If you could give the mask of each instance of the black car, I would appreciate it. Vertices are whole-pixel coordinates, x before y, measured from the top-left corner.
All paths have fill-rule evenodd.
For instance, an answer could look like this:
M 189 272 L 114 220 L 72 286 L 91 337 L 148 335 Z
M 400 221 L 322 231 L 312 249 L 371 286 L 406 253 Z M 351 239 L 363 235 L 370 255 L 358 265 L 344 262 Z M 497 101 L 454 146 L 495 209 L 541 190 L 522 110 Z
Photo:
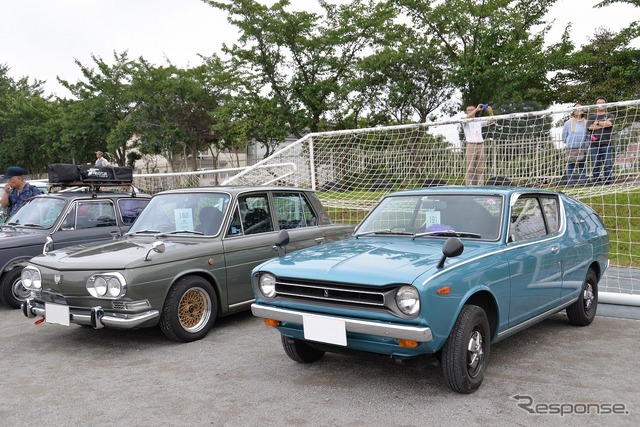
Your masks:
M 30 293 L 22 287 L 21 275 L 22 269 L 32 257 L 41 253 L 48 236 L 52 239 L 49 249 L 57 249 L 73 245 L 111 240 L 127 232 L 131 225 L 150 200 L 150 195 L 131 192 L 101 191 L 93 186 L 73 191 L 61 191 L 33 197 L 0 228 L 0 301 L 13 308 L 20 308 L 21 303 Z

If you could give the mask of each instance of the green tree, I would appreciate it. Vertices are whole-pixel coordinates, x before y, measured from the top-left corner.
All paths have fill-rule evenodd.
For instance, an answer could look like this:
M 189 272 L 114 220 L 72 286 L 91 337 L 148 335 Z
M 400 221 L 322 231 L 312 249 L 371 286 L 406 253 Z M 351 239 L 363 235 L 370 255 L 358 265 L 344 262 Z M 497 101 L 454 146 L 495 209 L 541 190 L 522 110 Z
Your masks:
M 637 32 L 625 30 L 618 33 L 614 33 L 605 28 L 600 27 L 595 33 L 593 37 L 589 39 L 589 43 L 561 58 L 557 61 L 558 71 L 552 79 L 551 84 L 556 94 L 556 98 L 564 102 L 575 102 L 579 101 L 583 104 L 593 104 L 596 97 L 603 96 L 610 101 L 619 101 L 640 98 L 640 50 L 631 46 L 631 41 L 637 37 Z
M 410 18 L 413 27 L 422 31 L 423 38 L 440 43 L 445 59 L 451 67 L 451 82 L 460 91 L 463 105 L 475 105 L 482 102 L 495 101 L 496 106 L 508 101 L 531 100 L 548 104 L 552 99 L 551 94 L 547 89 L 547 75 L 548 67 L 547 54 L 544 48 L 544 36 L 550 27 L 544 20 L 545 15 L 556 0 L 451 0 L 444 2 L 427 2 L 420 0 L 394 0 Z
M 404 26 L 395 26 L 386 29 L 389 39 L 378 51 L 362 59 L 359 65 L 362 75 L 355 85 L 362 95 L 361 99 L 367 102 L 366 106 L 371 115 L 380 118 L 370 123 L 371 125 L 404 123 L 417 122 L 425 123 L 432 112 L 448 102 L 455 91 L 450 79 L 450 69 L 438 43 L 420 36 L 411 28 Z
M 133 84 L 133 91 L 136 95 L 137 109 L 132 116 L 131 127 L 140 140 L 140 149 L 143 154 L 162 154 L 171 160 L 174 154 L 181 153 L 184 159 L 190 159 L 190 169 L 195 170 L 199 167 L 197 160 L 200 152 L 214 147 L 219 150 L 223 148 L 223 142 L 214 127 L 219 120 L 217 116 L 220 108 L 226 103 L 234 86 L 234 75 L 220 58 L 214 56 L 206 59 L 202 65 L 188 69 L 180 69 L 172 65 L 164 67 L 156 67 L 142 60 L 137 63 L 132 74 Z
M 305 12 L 291 12 L 287 8 L 290 4 L 288 0 L 279 0 L 270 7 L 265 6 L 254 0 L 239 0 L 227 3 L 211 0 L 203 0 L 207 3 L 228 13 L 230 22 L 238 28 L 241 34 L 237 45 L 223 47 L 224 51 L 232 55 L 239 68 L 259 79 L 259 93 L 271 100 L 281 109 L 292 133 L 300 136 L 307 131 L 326 130 L 341 117 L 347 116 L 351 105 L 349 98 L 349 83 L 355 79 L 358 60 L 366 48 L 376 44 L 381 37 L 379 30 L 395 16 L 391 7 L 383 2 L 357 0 L 347 5 L 333 5 L 323 1 L 318 2 L 324 11 L 323 15 Z
M 89 157 L 89 152 L 94 153 L 98 150 L 105 151 L 110 161 L 124 166 L 127 161 L 128 144 L 134 134 L 134 129 L 126 122 L 137 106 L 131 90 L 131 82 L 132 62 L 128 57 L 128 52 L 118 53 L 113 53 L 114 64 L 110 65 L 101 58 L 93 55 L 91 57 L 96 69 L 83 65 L 79 60 L 75 61 L 82 73 L 84 79 L 72 84 L 65 80 L 58 79 L 60 83 L 72 93 L 79 103 L 74 105 L 69 111 L 70 115 L 65 132 L 69 144 L 82 144 L 85 148 L 85 154 L 89 159 L 93 160 L 94 155 Z M 79 138 L 73 141 L 68 138 Z
M 22 167 L 31 175 L 40 175 L 46 172 L 46 165 L 49 159 L 51 143 L 59 138 L 59 130 L 55 125 L 59 111 L 43 93 L 43 82 L 37 81 L 30 83 L 26 77 L 15 80 L 8 76 L 9 66 L 0 63 L 0 168 L 4 171 L 7 166 L 18 165 Z

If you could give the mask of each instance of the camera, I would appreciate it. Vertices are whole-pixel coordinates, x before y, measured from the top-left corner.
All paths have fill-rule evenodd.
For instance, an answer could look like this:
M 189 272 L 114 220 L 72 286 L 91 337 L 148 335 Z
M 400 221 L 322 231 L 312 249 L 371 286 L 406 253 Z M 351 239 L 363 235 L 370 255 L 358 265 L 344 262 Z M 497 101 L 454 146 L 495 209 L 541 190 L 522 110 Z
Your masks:
M 488 104 L 482 104 L 482 110 L 486 110 L 488 108 Z

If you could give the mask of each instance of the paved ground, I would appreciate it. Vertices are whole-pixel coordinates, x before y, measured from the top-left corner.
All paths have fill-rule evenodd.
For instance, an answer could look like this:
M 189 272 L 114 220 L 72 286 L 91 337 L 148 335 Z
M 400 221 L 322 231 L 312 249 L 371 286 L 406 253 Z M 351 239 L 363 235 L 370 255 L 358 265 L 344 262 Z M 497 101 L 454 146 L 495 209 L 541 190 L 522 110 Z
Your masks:
M 289 360 L 280 346 L 278 333 L 247 312 L 217 321 L 216 328 L 202 341 L 186 344 L 168 342 L 157 328 L 135 331 L 94 330 L 81 326 L 34 325 L 33 320 L 24 318 L 20 311 L 0 306 L 0 424 L 4 426 L 31 425 L 96 425 L 175 426 L 188 425 L 239 426 L 299 426 L 536 425 L 637 425 L 640 419 L 640 370 L 637 365 L 640 346 L 640 308 L 603 307 L 593 324 L 585 328 L 572 327 L 563 313 L 493 346 L 487 378 L 479 391 L 471 395 L 459 395 L 448 390 L 435 366 L 421 370 L 378 360 L 367 360 L 339 355 L 327 355 L 316 364 L 302 365 Z

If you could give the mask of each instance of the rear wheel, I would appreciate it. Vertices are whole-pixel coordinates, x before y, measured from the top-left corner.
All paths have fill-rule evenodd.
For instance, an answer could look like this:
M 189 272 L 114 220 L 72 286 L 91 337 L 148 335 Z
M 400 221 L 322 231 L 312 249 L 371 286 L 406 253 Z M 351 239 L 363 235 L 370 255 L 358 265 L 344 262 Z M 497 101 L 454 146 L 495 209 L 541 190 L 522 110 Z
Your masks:
M 296 340 L 285 336 L 281 336 L 282 345 L 288 357 L 297 362 L 302 363 L 312 363 L 322 358 L 325 353 L 324 351 L 315 349 L 302 341 Z
M 180 279 L 170 290 L 161 313 L 160 326 L 162 331 L 169 339 L 182 342 L 189 342 L 201 339 L 206 335 L 213 325 L 217 316 L 217 297 L 212 285 L 205 279 L 195 276 L 190 276 Z
M 8 272 L 4 275 L 0 284 L 1 290 L 0 298 L 7 306 L 14 308 L 19 308 L 24 300 L 30 295 L 30 291 L 29 291 L 23 287 L 21 277 L 22 267 L 17 267 Z
M 597 277 L 595 273 L 592 269 L 589 269 L 583 285 L 582 290 L 576 302 L 574 302 L 571 306 L 567 307 L 566 312 L 570 323 L 579 326 L 587 326 L 592 322 L 596 315 L 598 300 Z
M 488 361 L 490 346 L 490 330 L 488 321 L 485 311 L 480 307 L 473 305 L 465 305 L 462 310 L 442 350 L 441 359 L 442 372 L 446 383 L 454 391 L 467 394 L 475 391 L 482 383 Z

